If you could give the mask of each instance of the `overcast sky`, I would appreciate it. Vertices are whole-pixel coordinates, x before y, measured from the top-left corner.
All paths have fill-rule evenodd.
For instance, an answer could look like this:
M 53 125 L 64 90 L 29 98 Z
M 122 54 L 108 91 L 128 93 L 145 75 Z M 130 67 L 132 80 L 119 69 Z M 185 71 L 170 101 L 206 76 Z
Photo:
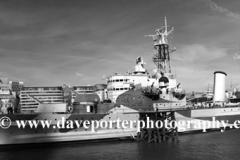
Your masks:
M 227 88 L 231 82 L 240 88 L 240 60 L 234 60 L 233 55 L 240 53 L 239 49 L 240 41 L 240 0 L 234 0 L 115 0 L 6 0 L 0 0 L 0 77 L 7 77 L 11 80 L 16 81 L 24 81 L 25 86 L 49 86 L 66 84 L 77 85 L 83 85 L 101 83 L 106 83 L 102 78 L 103 75 L 107 76 L 117 72 L 122 73 L 133 69 L 137 57 L 141 56 L 147 64 L 146 67 L 151 74 L 155 66 L 152 62 L 153 43 L 151 38 L 145 38 L 144 35 L 149 34 L 154 34 L 156 29 L 161 27 L 164 23 L 164 18 L 166 15 L 169 25 L 174 27 L 174 32 L 169 41 L 172 48 L 176 47 L 177 51 L 171 54 L 173 74 L 177 74 L 177 79 L 188 92 L 193 91 L 203 91 L 207 89 L 208 84 L 213 85 L 213 71 L 224 71 L 228 74 L 227 79 Z

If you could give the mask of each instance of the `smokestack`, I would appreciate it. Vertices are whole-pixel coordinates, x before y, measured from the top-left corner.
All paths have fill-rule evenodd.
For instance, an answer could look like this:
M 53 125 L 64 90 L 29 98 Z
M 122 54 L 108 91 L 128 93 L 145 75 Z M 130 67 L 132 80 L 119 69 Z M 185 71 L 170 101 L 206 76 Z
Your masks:
M 225 90 L 225 79 L 227 75 L 225 72 L 220 71 L 216 71 L 215 73 L 214 71 L 214 95 L 213 102 L 216 103 L 221 102 L 225 102 L 225 95 L 226 97 Z

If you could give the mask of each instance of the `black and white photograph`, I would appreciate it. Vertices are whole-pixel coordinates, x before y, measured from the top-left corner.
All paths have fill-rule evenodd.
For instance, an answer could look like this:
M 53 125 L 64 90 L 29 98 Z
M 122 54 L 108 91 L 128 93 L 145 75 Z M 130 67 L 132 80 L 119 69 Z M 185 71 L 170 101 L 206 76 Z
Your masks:
M 157 160 L 240 160 L 240 155 L 240 7 L 240 0 L 0 0 L 0 160 Z

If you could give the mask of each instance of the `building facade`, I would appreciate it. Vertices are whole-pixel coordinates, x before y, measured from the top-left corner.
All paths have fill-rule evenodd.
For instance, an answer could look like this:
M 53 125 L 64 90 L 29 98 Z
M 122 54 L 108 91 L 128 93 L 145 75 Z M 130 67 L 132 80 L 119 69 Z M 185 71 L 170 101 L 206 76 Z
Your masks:
M 34 112 L 37 108 L 39 104 L 39 102 L 44 103 L 66 103 L 70 106 L 74 101 L 76 97 L 76 94 L 71 92 L 67 89 L 61 86 L 54 86 L 52 87 L 22 87 L 20 91 L 20 96 L 19 94 L 20 100 L 21 112 Z M 99 96 L 101 101 L 108 98 L 107 93 L 107 85 L 105 84 L 99 84 L 92 86 L 88 85 L 84 86 L 83 85 L 79 86 L 73 86 L 69 89 L 73 90 L 79 94 L 91 94 L 95 93 Z
M 62 86 L 53 86 L 49 87 L 23 87 L 23 88 L 20 92 L 20 98 L 21 112 L 34 112 L 38 106 L 39 104 L 35 99 L 36 99 L 42 103 L 63 103 L 64 101 L 64 94 Z M 28 96 L 29 95 L 31 96 Z M 34 98 L 31 98 L 32 97 Z
M 9 83 L 8 78 L 0 78 L 0 95 L 10 95 L 10 87 Z
M 97 85 L 89 86 L 91 85 L 83 86 L 73 86 L 72 89 L 73 90 L 79 94 L 92 94 L 94 93 L 98 95 L 100 99 L 100 101 L 102 101 L 106 99 L 108 99 L 107 85 L 105 84 L 95 84 Z M 76 94 L 72 93 L 72 103 L 73 103 L 76 97 Z
M 87 86 L 80 85 L 82 86 L 72 86 L 72 90 L 73 90 L 79 94 L 92 94 L 94 90 L 94 86 L 86 85 Z M 72 93 L 71 98 L 72 99 L 71 102 L 73 103 L 76 97 L 76 94 L 74 93 Z
M 16 92 L 13 92 L 11 87 L 12 87 L 11 83 L 9 82 L 8 78 L 4 77 L 5 78 L 0 78 L 0 112 L 2 113 L 6 113 L 4 114 L 8 113 L 7 108 L 9 107 L 13 107 L 13 111 L 16 112 L 17 110 L 18 104 L 18 100 L 16 100 Z
M 101 102 L 102 101 L 109 99 L 108 98 L 107 84 L 96 84 L 94 87 L 94 91 L 93 92 L 97 94 L 99 97 Z
M 16 93 L 20 93 L 21 89 L 22 90 L 24 86 L 24 82 L 19 82 L 9 81 L 9 87 L 11 91 Z

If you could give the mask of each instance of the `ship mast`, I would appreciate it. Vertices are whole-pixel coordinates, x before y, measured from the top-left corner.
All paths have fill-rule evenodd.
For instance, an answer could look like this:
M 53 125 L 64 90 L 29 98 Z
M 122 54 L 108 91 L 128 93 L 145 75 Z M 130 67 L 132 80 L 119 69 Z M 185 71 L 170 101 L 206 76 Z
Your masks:
M 172 30 L 168 31 L 167 28 L 167 20 L 165 16 L 165 25 L 155 31 L 157 33 L 154 35 L 147 35 L 148 37 L 152 37 L 154 42 L 154 48 L 153 61 L 157 67 L 158 71 L 161 73 L 168 73 L 170 74 L 171 72 L 170 57 L 169 53 L 173 51 L 173 50 L 170 51 L 167 39 L 169 35 L 173 32 L 174 28 L 172 26 Z

